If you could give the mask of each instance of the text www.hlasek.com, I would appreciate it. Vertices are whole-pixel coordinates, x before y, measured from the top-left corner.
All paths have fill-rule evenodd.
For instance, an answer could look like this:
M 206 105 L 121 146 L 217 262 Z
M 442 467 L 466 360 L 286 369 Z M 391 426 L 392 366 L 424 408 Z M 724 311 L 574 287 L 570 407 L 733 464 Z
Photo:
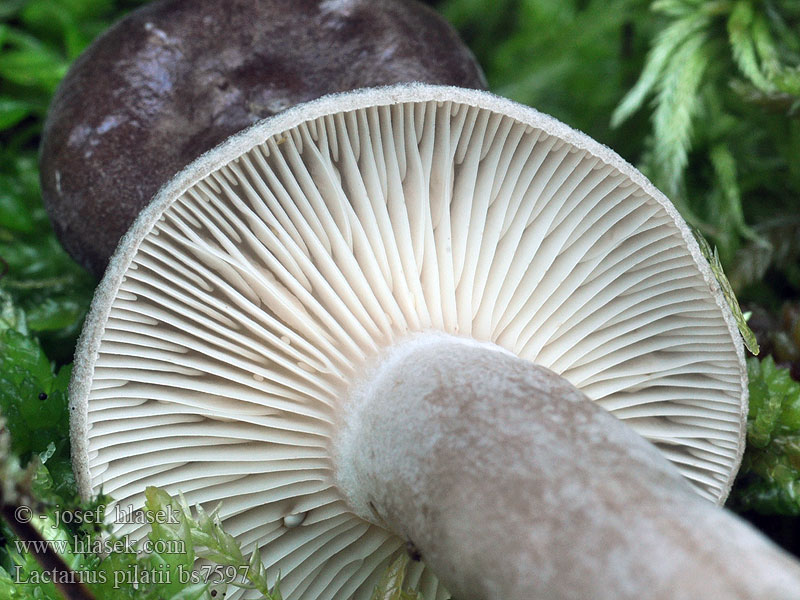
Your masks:
M 115 540 L 100 539 L 88 541 L 75 535 L 71 542 L 67 539 L 51 540 L 14 540 L 15 550 L 20 554 L 27 553 L 42 554 L 52 551 L 60 555 L 69 554 L 96 554 L 103 555 L 112 553 L 167 554 L 182 554 L 186 552 L 184 540 L 152 540 L 145 538 L 137 545 L 133 544 L 130 539 L 126 538 Z

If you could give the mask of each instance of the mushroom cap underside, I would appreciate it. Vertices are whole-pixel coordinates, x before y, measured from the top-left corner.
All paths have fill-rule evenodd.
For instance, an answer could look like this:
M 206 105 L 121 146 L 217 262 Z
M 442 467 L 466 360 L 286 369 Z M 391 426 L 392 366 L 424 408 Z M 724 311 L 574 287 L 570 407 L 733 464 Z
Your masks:
M 165 186 L 122 241 L 99 288 L 79 346 L 71 388 L 72 445 L 76 475 L 83 495 L 102 490 L 122 506 L 142 504 L 146 484 L 183 492 L 189 504 L 220 502 L 223 525 L 249 550 L 259 547 L 271 578 L 281 573 L 281 589 L 286 599 L 369 598 L 375 582 L 406 541 L 352 515 L 333 484 L 330 443 L 348 386 L 379 351 L 413 332 L 435 330 L 497 344 L 519 356 L 555 371 L 656 445 L 707 500 L 722 503 L 741 460 L 747 396 L 742 344 L 732 315 L 689 229 L 668 200 L 617 154 L 548 116 L 485 92 L 414 84 L 328 96 L 263 121 L 202 156 Z M 409 581 L 430 600 L 449 597 L 423 562 L 410 565 Z

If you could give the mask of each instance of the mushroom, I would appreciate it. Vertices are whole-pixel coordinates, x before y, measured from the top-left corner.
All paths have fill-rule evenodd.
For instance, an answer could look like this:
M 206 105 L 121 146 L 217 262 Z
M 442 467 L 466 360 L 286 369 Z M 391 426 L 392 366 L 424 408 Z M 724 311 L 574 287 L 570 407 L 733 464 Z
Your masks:
M 376 580 L 397 553 L 412 549 L 408 582 L 428 600 L 467 599 L 693 599 L 797 598 L 800 582 L 798 563 L 723 508 L 744 444 L 747 386 L 741 339 L 721 291 L 685 222 L 662 194 L 614 152 L 546 115 L 485 92 L 417 83 L 332 95 L 299 105 L 237 134 L 187 167 L 163 188 L 122 240 L 96 295 L 76 356 L 70 393 L 72 448 L 78 486 L 87 497 L 101 489 L 122 506 L 141 506 L 146 484 L 183 492 L 190 503 L 222 503 L 220 518 L 248 551 L 256 549 L 287 600 L 368 599 Z
M 51 105 L 44 131 L 40 165 L 42 194 L 57 236 L 70 254 L 99 278 L 121 236 L 162 185 L 196 157 L 256 121 L 296 104 L 333 92 L 412 81 L 484 88 L 485 79 L 475 59 L 450 26 L 430 8 L 413 0 L 159 0 L 134 11 L 101 36 L 79 58 L 61 84 Z

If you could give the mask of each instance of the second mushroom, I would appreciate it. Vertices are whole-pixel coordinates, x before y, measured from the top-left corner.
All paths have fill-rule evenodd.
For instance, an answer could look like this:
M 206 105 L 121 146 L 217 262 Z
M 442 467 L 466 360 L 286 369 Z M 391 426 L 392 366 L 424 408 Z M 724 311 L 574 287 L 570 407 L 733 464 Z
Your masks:
M 385 566 L 410 542 L 422 557 L 409 568 L 409 584 L 430 599 L 479 600 L 798 598 L 800 570 L 789 557 L 744 523 L 716 506 L 727 497 L 742 451 L 747 391 L 742 345 L 730 311 L 691 233 L 672 205 L 645 178 L 608 149 L 545 115 L 483 92 L 418 84 L 329 96 L 287 111 L 228 140 L 193 163 L 162 190 L 123 240 L 98 291 L 78 352 L 71 391 L 72 444 L 78 481 L 85 496 L 102 489 L 123 506 L 142 503 L 145 484 L 183 492 L 190 503 L 222 503 L 221 517 L 247 550 L 258 549 L 287 600 L 367 599 Z

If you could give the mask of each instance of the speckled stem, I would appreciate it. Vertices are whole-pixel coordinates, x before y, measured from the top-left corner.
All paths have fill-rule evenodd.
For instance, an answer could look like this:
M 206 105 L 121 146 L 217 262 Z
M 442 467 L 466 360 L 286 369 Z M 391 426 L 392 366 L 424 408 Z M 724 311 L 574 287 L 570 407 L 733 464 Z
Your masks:
M 408 539 L 458 600 L 609 599 L 722 600 L 761 598 L 781 599 L 800 598 L 800 566 L 739 518 L 697 496 L 673 465 L 663 458 L 656 448 L 556 374 L 515 357 L 497 347 L 441 335 L 426 334 L 390 349 L 363 381 L 353 388 L 336 448 L 338 483 L 354 511 Z

